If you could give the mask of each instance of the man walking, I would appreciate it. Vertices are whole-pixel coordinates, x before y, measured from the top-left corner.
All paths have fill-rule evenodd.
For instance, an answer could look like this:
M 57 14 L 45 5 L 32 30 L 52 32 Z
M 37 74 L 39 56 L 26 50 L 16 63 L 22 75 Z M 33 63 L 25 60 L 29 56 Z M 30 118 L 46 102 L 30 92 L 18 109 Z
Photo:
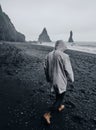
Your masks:
M 65 44 L 62 40 L 58 40 L 55 44 L 55 49 L 46 56 L 45 61 L 44 68 L 47 81 L 48 82 L 51 84 L 51 91 L 54 91 L 56 95 L 56 100 L 52 107 L 52 109 L 44 114 L 44 118 L 49 125 L 51 123 L 50 120 L 50 119 L 52 115 L 51 115 L 54 110 L 58 110 L 59 112 L 63 110 L 64 108 L 63 101 L 64 95 L 66 91 L 67 83 L 67 78 L 69 77 L 72 82 L 74 82 L 74 76 L 70 60 L 69 56 L 65 53 L 64 52 L 67 48 Z

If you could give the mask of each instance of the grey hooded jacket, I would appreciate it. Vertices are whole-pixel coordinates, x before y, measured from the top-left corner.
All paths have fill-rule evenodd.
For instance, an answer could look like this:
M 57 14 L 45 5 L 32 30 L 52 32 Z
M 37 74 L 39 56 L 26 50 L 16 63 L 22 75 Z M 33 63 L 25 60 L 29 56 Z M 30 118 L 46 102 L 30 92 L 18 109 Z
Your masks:
M 60 94 L 66 91 L 67 83 L 67 77 L 68 75 L 70 79 L 73 83 L 74 79 L 74 76 L 70 60 L 69 56 L 62 51 L 61 48 L 56 49 L 58 50 L 54 50 L 47 55 L 45 59 L 45 61 L 44 68 L 47 81 L 51 83 L 52 88 L 51 89 L 52 91 L 57 90 L 58 90 L 58 94 L 59 92 Z

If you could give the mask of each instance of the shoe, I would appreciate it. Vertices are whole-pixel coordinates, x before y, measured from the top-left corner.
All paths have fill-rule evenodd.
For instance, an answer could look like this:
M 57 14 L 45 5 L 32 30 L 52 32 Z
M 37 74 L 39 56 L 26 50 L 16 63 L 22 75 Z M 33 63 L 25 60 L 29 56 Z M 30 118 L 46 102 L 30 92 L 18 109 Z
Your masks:
M 60 112 L 66 107 L 64 105 L 60 105 L 60 107 L 58 109 L 59 113 Z
M 45 113 L 44 116 L 43 116 L 47 123 L 48 124 L 50 125 L 51 124 L 50 120 L 51 116 L 50 113 Z

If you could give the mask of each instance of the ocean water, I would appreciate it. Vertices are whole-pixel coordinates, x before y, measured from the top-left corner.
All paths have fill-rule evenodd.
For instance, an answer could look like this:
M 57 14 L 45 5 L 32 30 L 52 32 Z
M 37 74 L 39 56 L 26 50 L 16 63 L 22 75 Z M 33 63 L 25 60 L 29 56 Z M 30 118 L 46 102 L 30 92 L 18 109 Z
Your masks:
M 68 49 L 73 50 L 84 52 L 96 54 L 96 42 L 76 42 L 70 43 L 66 42 L 66 45 Z M 49 42 L 51 43 L 47 42 L 45 42 L 41 44 L 37 43 L 40 45 L 43 45 L 50 46 L 54 47 L 55 43 L 56 42 Z

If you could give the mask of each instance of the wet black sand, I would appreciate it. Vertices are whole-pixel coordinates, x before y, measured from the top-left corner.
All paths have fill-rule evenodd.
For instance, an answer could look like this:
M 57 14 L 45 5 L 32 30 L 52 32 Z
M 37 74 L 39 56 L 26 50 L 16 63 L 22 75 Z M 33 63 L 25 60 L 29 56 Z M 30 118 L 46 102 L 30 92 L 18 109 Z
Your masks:
M 0 44 L 0 130 L 56 130 L 96 130 L 96 55 L 68 50 L 66 53 L 70 55 L 73 68 L 75 76 L 75 81 L 72 85 L 69 81 L 67 90 L 64 101 L 65 107 L 64 111 L 60 113 L 55 113 L 52 118 L 50 126 L 47 126 L 42 117 L 42 116 L 47 109 L 53 103 L 55 98 L 54 94 L 50 94 L 50 86 L 46 81 L 43 68 L 43 64 L 44 58 L 47 53 L 53 49 L 50 47 L 46 47 L 28 44 L 29 43 L 10 43 L 10 44 L 6 43 L 4 44 Z

